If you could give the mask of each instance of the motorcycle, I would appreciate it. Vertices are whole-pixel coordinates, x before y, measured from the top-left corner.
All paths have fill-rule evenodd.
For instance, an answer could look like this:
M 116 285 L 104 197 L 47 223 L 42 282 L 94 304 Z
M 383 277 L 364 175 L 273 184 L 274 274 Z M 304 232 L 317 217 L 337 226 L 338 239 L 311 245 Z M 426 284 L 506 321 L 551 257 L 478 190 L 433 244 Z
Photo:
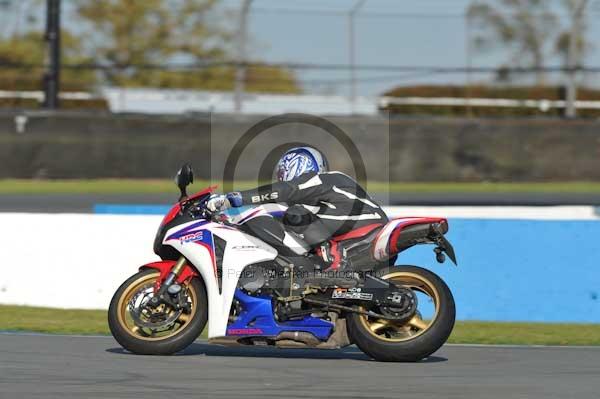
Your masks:
M 430 271 L 416 266 L 393 266 L 398 254 L 414 245 L 433 244 L 437 261 L 443 263 L 447 255 L 456 265 L 454 249 L 445 236 L 448 230 L 447 219 L 432 217 L 408 217 L 393 219 L 386 224 L 372 224 L 332 238 L 328 244 L 344 254 L 343 262 L 325 269 L 318 266 L 321 258 L 318 248 L 309 255 L 315 262 L 315 269 L 308 273 L 244 229 L 244 221 L 268 213 L 274 215 L 286 211 L 281 205 L 263 206 L 243 211 L 234 217 L 208 211 L 206 204 L 215 186 L 188 196 L 185 188 L 194 181 L 192 168 L 186 164 L 177 172 L 176 183 L 180 190 L 180 199 L 164 217 L 155 238 L 154 251 L 162 260 L 144 265 L 118 288 L 110 303 L 108 321 L 113 336 L 123 348 L 136 354 L 167 355 L 183 350 L 199 337 L 208 322 L 208 342 L 225 345 L 266 345 L 287 348 L 310 348 L 335 349 L 354 344 L 369 356 L 379 361 L 418 361 L 437 351 L 447 340 L 455 323 L 455 303 L 451 292 L 442 279 Z

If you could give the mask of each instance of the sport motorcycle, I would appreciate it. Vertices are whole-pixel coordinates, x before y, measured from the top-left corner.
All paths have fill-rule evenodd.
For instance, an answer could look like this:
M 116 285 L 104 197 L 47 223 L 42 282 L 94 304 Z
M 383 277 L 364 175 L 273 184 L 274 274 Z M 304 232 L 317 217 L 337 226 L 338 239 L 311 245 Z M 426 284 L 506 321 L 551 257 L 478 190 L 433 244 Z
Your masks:
M 270 204 L 243 210 L 234 215 L 208 211 L 207 202 L 215 186 L 188 196 L 185 188 L 194 181 L 192 168 L 186 164 L 177 172 L 176 183 L 180 190 L 180 198 L 162 220 L 154 242 L 154 251 L 162 260 L 144 265 L 118 288 L 110 303 L 108 321 L 113 336 L 123 348 L 136 354 L 167 355 L 181 351 L 194 342 L 206 328 L 209 343 L 225 345 L 262 345 L 286 348 L 310 348 L 335 349 L 354 344 L 369 356 L 378 361 L 418 361 L 432 354 L 444 344 L 452 331 L 455 320 L 455 303 L 451 292 L 443 280 L 431 271 L 416 266 L 394 265 L 398 254 L 414 245 L 433 244 L 436 260 L 441 263 L 448 257 L 456 264 L 454 249 L 445 236 L 448 230 L 447 219 L 434 217 L 400 217 L 383 224 L 374 223 L 331 238 L 327 245 L 343 256 L 341 262 L 327 264 L 319 248 L 312 249 L 307 257 L 314 260 L 314 270 L 303 269 L 246 229 L 244 223 L 252 218 L 267 215 L 280 216 L 285 210 L 284 205 Z

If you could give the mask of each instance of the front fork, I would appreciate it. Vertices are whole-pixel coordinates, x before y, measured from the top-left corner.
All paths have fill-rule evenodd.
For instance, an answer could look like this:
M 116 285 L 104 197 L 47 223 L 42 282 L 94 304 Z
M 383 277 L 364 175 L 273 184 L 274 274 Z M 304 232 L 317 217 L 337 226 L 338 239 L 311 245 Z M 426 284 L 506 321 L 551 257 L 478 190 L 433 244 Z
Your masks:
M 167 276 L 163 281 L 158 289 L 157 294 L 161 295 L 165 293 L 168 289 L 179 276 L 185 265 L 186 260 L 185 257 L 181 256 L 172 268 Z
M 182 256 L 174 264 L 172 262 L 158 262 L 144 266 L 147 268 L 153 268 L 159 270 L 160 276 L 156 283 L 155 290 L 155 294 L 150 300 L 150 306 L 155 307 L 159 306 L 161 303 L 165 303 L 176 308 L 179 307 L 177 303 L 173 301 L 173 298 L 177 298 L 182 288 L 180 284 L 197 274 L 194 269 L 186 265 L 186 258 Z

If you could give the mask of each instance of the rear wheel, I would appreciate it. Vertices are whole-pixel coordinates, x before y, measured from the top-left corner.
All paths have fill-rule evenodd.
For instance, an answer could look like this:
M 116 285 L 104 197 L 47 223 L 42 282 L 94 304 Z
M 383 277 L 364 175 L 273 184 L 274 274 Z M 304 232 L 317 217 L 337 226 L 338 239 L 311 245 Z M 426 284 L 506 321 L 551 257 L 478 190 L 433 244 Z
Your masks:
M 143 270 L 129 278 L 121 285 L 112 298 L 108 314 L 109 327 L 114 338 L 126 349 L 136 354 L 167 355 L 180 351 L 187 347 L 200 335 L 206 324 L 208 315 L 208 307 L 206 291 L 203 282 L 198 278 L 194 278 L 182 287 L 181 294 L 183 303 L 188 304 L 182 309 L 175 309 L 165 304 L 154 307 L 149 306 L 149 301 L 154 295 L 154 287 L 160 276 L 158 271 L 151 269 Z
M 419 296 L 417 312 L 408 321 L 398 322 L 383 319 L 379 319 L 355 313 L 349 314 L 347 318 L 348 333 L 352 341 L 364 352 L 376 360 L 383 361 L 400 361 L 411 362 L 420 360 L 430 355 L 436 351 L 445 343 L 453 329 L 455 318 L 455 305 L 453 297 L 449 289 L 442 279 L 435 274 L 425 269 L 414 266 L 398 266 L 379 270 L 376 274 L 380 278 L 393 281 L 396 285 L 409 288 Z M 377 308 L 371 310 L 378 312 Z

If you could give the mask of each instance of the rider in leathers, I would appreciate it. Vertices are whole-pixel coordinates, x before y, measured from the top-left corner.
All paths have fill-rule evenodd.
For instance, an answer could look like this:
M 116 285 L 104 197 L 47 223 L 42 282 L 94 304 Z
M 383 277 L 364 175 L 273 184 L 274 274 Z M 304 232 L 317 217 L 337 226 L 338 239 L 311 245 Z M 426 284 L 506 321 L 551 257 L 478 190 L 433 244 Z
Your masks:
M 374 202 L 360 185 L 350 177 L 340 172 L 327 172 L 327 160 L 319 151 L 311 147 L 298 147 L 285 152 L 276 167 L 277 182 L 249 190 L 214 196 L 209 199 L 208 208 L 213 211 L 221 211 L 231 207 L 237 207 L 270 203 L 279 203 L 288 206 L 282 222 L 268 214 L 248 220 L 243 226 L 254 235 L 276 248 L 280 255 L 291 257 L 305 256 L 308 247 L 314 248 L 325 242 L 334 236 L 344 234 L 354 229 L 373 224 L 385 224 L 388 220 L 380 206 Z M 297 237 L 301 237 L 306 245 L 297 245 Z M 289 234 L 290 230 L 298 234 Z

